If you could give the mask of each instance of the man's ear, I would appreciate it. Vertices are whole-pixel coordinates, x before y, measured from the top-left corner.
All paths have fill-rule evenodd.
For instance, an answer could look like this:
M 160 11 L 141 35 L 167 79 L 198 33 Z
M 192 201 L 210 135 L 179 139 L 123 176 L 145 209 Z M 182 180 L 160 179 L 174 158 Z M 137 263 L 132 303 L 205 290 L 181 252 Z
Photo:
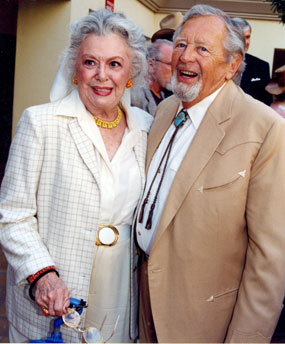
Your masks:
M 148 68 L 150 73 L 154 73 L 154 68 L 155 60 L 150 58 L 149 60 L 148 58 Z
M 239 67 L 243 60 L 241 55 L 239 54 L 237 54 L 232 60 L 229 64 L 227 73 L 226 74 L 226 80 L 228 80 L 232 79 Z

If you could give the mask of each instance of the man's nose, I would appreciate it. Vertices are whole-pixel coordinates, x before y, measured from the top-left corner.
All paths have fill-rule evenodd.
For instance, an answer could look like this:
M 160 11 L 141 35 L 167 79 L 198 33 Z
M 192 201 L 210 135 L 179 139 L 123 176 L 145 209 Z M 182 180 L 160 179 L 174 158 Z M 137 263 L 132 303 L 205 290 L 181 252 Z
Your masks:
M 192 62 L 195 60 L 195 54 L 196 56 L 195 47 L 188 45 L 184 50 L 180 57 L 180 59 L 183 63 Z

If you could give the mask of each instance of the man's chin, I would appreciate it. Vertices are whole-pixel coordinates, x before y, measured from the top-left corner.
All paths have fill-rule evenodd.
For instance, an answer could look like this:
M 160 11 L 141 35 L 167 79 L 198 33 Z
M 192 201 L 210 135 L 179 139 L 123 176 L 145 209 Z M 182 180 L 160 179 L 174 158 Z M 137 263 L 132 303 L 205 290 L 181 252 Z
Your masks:
M 199 95 L 201 88 L 201 82 L 199 82 L 194 85 L 190 86 L 186 84 L 181 82 L 177 82 L 174 86 L 173 84 L 173 92 L 181 101 L 186 102 L 191 102 L 196 99 Z

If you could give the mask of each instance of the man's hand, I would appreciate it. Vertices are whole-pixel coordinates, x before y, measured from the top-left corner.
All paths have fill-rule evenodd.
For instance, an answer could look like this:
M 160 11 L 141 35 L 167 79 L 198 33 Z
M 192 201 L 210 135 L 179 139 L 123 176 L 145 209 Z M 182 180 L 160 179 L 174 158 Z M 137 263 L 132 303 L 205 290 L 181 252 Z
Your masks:
M 36 283 L 35 288 L 35 299 L 37 304 L 42 308 L 46 308 L 48 311 L 48 315 L 53 316 L 61 316 L 67 312 L 67 308 L 70 302 L 69 300 L 70 294 L 67 288 L 64 283 L 54 272 L 50 272 L 44 276 Z

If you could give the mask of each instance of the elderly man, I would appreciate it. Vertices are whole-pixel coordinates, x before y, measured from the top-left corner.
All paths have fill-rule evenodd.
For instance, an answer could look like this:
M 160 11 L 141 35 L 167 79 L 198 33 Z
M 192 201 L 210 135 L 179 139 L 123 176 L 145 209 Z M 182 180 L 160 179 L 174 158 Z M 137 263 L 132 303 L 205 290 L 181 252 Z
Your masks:
M 171 71 L 171 60 L 173 49 L 173 45 L 171 41 L 164 39 L 157 39 L 156 41 L 148 46 L 148 55 L 147 53 L 148 61 L 148 86 L 140 88 L 133 88 L 131 91 L 131 105 L 141 108 L 154 116 L 158 104 L 163 100 L 172 94 L 170 81 L 172 76 Z
M 244 93 L 232 80 L 243 69 L 244 40 L 240 31 L 235 28 L 229 18 L 222 11 L 206 5 L 197 5 L 187 12 L 181 25 L 174 35 L 174 49 L 172 61 L 174 95 L 161 103 L 157 109 L 155 121 L 150 133 L 147 160 L 147 182 L 142 200 L 137 210 L 137 219 L 135 225 L 136 240 L 142 251 L 140 270 L 140 342 L 269 342 L 281 311 L 285 287 L 285 232 L 284 228 L 285 218 L 284 206 L 285 202 L 284 182 L 285 168 L 285 122 L 268 107 Z
M 251 35 L 252 30 L 249 22 L 242 18 L 232 18 L 233 23 L 243 32 L 245 40 L 245 58 L 246 66 L 245 70 L 242 74 L 240 86 L 244 91 L 246 93 L 268 105 L 269 105 L 273 102 L 272 95 L 265 90 L 266 85 L 270 82 L 270 70 L 269 63 L 257 57 L 247 53 L 250 45 Z

